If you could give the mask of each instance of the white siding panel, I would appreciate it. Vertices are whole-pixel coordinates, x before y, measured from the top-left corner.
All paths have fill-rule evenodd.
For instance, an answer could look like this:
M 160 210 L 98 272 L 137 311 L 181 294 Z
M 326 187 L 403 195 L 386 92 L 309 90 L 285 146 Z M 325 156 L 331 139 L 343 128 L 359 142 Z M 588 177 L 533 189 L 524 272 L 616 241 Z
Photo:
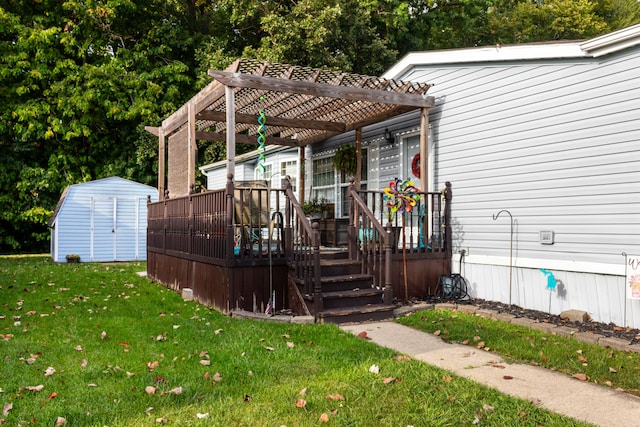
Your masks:
M 411 79 L 435 84 L 428 93 L 437 99 L 429 115 L 435 145 L 436 182 L 439 187 L 446 181 L 453 183 L 452 224 L 454 252 L 466 248 L 470 261 L 463 264 L 463 275 L 469 280 L 472 296 L 505 302 L 555 314 L 567 309 L 584 309 L 597 321 L 640 327 L 640 301 L 625 301 L 623 253 L 640 253 L 640 95 L 640 47 L 632 47 L 607 56 L 564 60 L 549 54 L 550 59 L 440 65 L 416 64 L 407 74 Z M 556 291 L 548 291 L 546 277 L 538 268 L 550 267 L 560 284 Z M 538 233 L 547 229 L 555 233 L 554 245 L 541 245 Z M 509 216 L 503 214 L 495 221 L 492 216 L 507 208 L 513 216 L 513 241 L 510 232 Z M 514 271 L 509 271 L 509 252 L 512 243 Z
M 610 275 L 552 271 L 558 283 L 554 291 L 547 289 L 547 278 L 539 269 L 514 268 L 513 273 L 511 294 L 512 304 L 557 315 L 565 310 L 574 309 L 587 311 L 594 321 L 628 326 L 636 328 L 640 328 L 640 300 L 625 300 L 625 287 L 623 278 Z M 463 266 L 464 275 L 469 279 L 469 290 L 472 297 L 509 303 L 509 268 L 468 263 Z

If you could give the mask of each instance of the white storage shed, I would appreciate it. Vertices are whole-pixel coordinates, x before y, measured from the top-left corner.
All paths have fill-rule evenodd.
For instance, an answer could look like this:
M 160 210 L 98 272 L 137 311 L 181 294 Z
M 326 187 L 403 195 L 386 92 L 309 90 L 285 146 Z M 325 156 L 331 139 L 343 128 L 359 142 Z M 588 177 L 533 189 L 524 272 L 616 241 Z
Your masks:
M 154 202 L 158 200 L 158 192 L 156 188 L 118 177 L 109 177 L 104 179 L 72 185 L 66 188 L 61 197 L 49 223 L 51 230 L 51 257 L 56 262 L 66 262 L 66 256 L 73 254 L 79 255 L 82 262 L 100 262 L 146 260 L 147 201 L 149 197 Z

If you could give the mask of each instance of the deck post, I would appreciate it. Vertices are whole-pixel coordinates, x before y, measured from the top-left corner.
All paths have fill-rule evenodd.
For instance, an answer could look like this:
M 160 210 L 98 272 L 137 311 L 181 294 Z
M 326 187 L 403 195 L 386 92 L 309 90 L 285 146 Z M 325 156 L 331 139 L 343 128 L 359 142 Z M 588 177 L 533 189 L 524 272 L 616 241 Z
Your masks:
M 158 148 L 158 190 L 159 200 L 162 201 L 165 199 L 165 192 L 166 184 L 165 186 L 166 176 L 166 142 L 163 128 L 161 126 L 158 130 L 158 139 L 159 143 Z
M 313 252 L 312 250 L 313 260 L 313 282 L 314 280 L 313 291 L 314 311 L 315 321 L 317 322 L 319 318 L 319 314 L 322 310 L 323 305 L 321 280 L 320 261 L 320 241 L 319 222 L 313 222 L 312 227 L 313 231 L 312 238 Z
M 385 250 L 384 267 L 384 274 L 385 280 L 383 292 L 383 303 L 387 305 L 392 304 L 393 296 L 392 279 L 391 281 L 392 267 L 392 226 L 389 221 L 386 226 L 387 235 L 387 239 L 385 241 L 384 252 Z
M 234 206 L 234 191 L 233 174 L 229 173 L 227 176 L 226 191 L 226 230 L 225 249 L 227 265 L 232 265 L 234 257 L 234 232 L 233 228 Z
M 236 143 L 235 126 L 236 122 L 235 117 L 235 99 L 234 88 L 225 85 L 226 116 L 226 138 L 227 174 L 235 174 L 235 159 Z
M 353 197 L 353 193 L 355 189 L 354 180 L 352 179 L 348 189 L 348 193 L 350 201 L 349 206 L 349 222 L 347 231 L 348 239 L 348 249 L 349 259 L 356 259 L 357 255 L 357 246 L 356 239 L 357 235 L 355 227 L 355 219 L 357 218 L 356 211 L 357 207 Z

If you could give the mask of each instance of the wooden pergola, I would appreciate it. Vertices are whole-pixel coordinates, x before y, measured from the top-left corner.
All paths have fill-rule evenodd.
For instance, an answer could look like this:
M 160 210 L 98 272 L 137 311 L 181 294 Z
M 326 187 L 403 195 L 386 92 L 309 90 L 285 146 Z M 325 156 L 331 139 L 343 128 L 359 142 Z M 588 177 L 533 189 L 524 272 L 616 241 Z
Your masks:
M 248 59 L 238 59 L 224 71 L 210 70 L 209 74 L 214 80 L 164 121 L 160 127 L 145 127 L 159 138 L 159 166 L 158 187 L 161 200 L 165 198 L 166 160 L 172 161 L 170 146 L 183 156 L 183 160 L 175 163 L 181 171 L 169 165 L 169 174 L 183 175 L 177 179 L 168 178 L 173 196 L 187 195 L 195 183 L 197 140 L 226 141 L 227 175 L 233 174 L 235 167 L 236 143 L 257 144 L 259 126 L 257 118 L 261 110 L 266 114 L 266 144 L 300 147 L 300 156 L 303 161 L 303 147 L 349 131 L 355 131 L 357 155 L 361 155 L 361 128 L 416 109 L 421 109 L 420 152 L 421 188 L 427 189 L 428 110 L 434 106 L 434 98 L 426 94 L 430 87 L 427 83 L 407 82 L 370 76 L 264 62 Z M 358 169 L 362 162 L 357 158 Z

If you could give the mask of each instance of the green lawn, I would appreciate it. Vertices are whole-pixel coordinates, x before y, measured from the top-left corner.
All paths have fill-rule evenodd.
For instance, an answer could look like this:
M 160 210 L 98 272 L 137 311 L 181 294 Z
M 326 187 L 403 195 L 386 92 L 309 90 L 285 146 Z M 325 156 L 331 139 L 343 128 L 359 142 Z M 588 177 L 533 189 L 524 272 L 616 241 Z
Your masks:
M 546 411 L 526 401 L 514 399 L 415 360 L 411 360 L 346 333 L 332 325 L 297 325 L 234 319 L 192 302 L 184 302 L 179 295 L 134 274 L 145 269 L 145 263 L 109 264 L 52 264 L 46 256 L 32 257 L 0 257 L 0 389 L 1 423 L 9 426 L 54 425 L 81 426 L 253 426 L 303 426 L 328 424 L 339 426 L 472 426 L 479 421 L 482 426 L 575 426 L 586 425 Z M 380 367 L 379 375 L 369 372 L 372 364 Z
M 536 365 L 555 370 L 608 387 L 619 389 L 640 396 L 640 354 L 615 350 L 594 344 L 588 344 L 575 339 L 546 333 L 525 327 L 454 311 L 427 310 L 399 319 L 400 323 L 431 333 L 437 333 L 443 339 L 489 350 L 512 360 Z

